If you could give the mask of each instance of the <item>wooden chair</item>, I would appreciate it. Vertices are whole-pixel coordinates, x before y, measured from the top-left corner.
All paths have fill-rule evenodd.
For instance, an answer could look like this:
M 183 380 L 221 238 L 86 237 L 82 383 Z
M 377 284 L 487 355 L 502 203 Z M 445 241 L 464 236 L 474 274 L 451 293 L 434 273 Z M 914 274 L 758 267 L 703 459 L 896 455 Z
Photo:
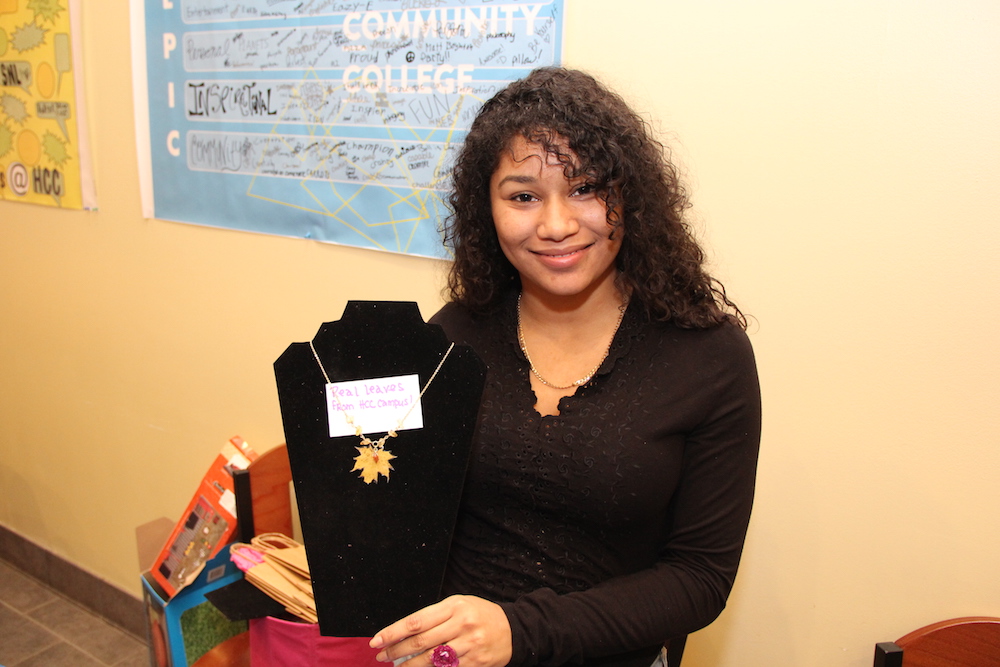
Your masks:
M 286 444 L 281 444 L 260 455 L 248 468 L 252 498 L 251 520 L 254 534 L 277 532 L 293 537 L 292 511 L 289 485 L 291 474 Z
M 893 642 L 876 643 L 874 667 L 1000 667 L 1000 618 L 988 617 L 965 617 L 938 622 L 916 630 Z
M 229 639 L 211 649 L 195 662 L 191 667 L 251 667 L 249 644 L 249 633 L 245 632 Z

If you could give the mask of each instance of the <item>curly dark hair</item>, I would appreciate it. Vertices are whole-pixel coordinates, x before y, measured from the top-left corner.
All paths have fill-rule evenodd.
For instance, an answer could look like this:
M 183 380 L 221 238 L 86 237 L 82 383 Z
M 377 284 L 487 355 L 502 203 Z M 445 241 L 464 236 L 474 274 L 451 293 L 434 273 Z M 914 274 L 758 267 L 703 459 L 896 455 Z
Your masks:
M 484 104 L 477 116 L 453 167 L 453 189 L 449 199 L 452 213 L 446 221 L 445 237 L 455 256 L 448 279 L 449 298 L 481 314 L 501 303 L 507 291 L 519 289 L 520 277 L 501 250 L 491 213 L 490 181 L 503 152 L 517 134 L 539 145 L 563 164 L 567 178 L 587 177 L 605 200 L 612 234 L 622 233 L 622 245 L 616 260 L 618 286 L 643 305 L 648 317 L 688 328 L 709 328 L 729 321 L 746 328 L 745 316 L 727 296 L 723 285 L 704 271 L 704 253 L 694 237 L 684 215 L 690 201 L 664 146 L 654 138 L 646 122 L 617 95 L 586 73 L 557 67 L 540 68 L 507 86 Z

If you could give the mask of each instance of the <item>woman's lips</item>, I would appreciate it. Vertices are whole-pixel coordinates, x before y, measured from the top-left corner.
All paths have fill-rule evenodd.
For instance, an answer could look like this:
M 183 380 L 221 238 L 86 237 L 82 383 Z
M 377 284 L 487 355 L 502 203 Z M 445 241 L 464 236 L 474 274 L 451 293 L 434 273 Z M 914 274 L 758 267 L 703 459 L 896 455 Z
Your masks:
M 567 268 L 574 265 L 581 260 L 586 250 L 590 248 L 592 244 L 569 248 L 563 248 L 539 250 L 532 250 L 533 254 L 540 259 L 543 264 L 555 268 Z

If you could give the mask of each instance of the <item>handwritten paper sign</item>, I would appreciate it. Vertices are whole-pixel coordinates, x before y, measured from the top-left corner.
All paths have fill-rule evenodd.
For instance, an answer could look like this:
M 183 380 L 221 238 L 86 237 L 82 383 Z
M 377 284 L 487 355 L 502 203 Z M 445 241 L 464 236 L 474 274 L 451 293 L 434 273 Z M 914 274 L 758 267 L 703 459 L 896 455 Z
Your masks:
M 160 218 L 299 237 L 434 257 L 447 257 L 439 232 L 453 159 L 479 107 L 500 88 L 534 68 L 560 62 L 563 1 L 423 0 L 308 1 L 294 0 L 133 0 L 146 15 L 143 30 L 147 75 L 152 215 Z
M 361 427 L 367 436 L 392 430 L 418 429 L 423 427 L 422 411 L 420 403 L 419 376 L 415 374 L 326 384 L 326 390 L 330 438 L 356 434 L 355 425 Z M 354 426 L 348 422 L 348 415 L 353 421 Z

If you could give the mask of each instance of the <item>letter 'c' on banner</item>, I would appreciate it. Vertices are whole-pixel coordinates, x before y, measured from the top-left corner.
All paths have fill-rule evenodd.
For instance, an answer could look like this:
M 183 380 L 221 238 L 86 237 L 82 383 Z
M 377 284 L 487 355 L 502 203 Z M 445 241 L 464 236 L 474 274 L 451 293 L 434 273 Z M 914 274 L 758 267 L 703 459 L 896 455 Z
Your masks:
M 180 156 L 180 148 L 174 143 L 179 139 L 180 133 L 176 130 L 172 130 L 167 137 L 167 147 L 170 154 L 175 157 Z

